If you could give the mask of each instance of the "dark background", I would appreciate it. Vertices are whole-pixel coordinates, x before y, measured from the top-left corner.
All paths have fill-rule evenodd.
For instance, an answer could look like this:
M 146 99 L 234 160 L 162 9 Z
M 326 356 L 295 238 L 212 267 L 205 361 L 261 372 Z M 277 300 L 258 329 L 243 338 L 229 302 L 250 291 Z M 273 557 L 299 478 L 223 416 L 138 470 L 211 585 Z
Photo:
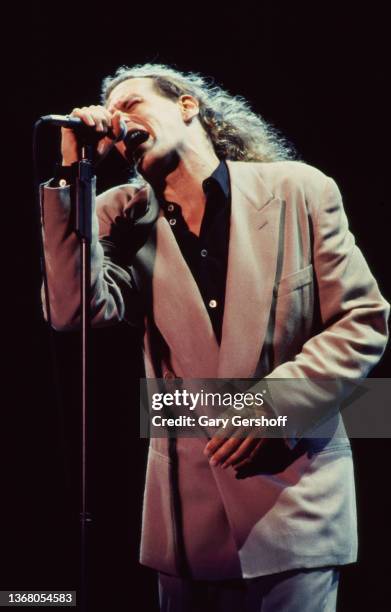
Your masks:
M 328 3 L 290 5 L 242 2 L 237 5 L 162 4 L 158 7 L 147 3 L 69 6 L 39 3 L 11 8 L 4 22 L 3 79 L 7 108 L 3 136 L 3 192 L 2 265 L 5 312 L 3 320 L 3 405 L 1 415 L 1 478 L 3 497 L 1 508 L 0 589 L 75 589 L 78 583 L 78 433 L 80 429 L 78 401 L 78 337 L 74 334 L 54 334 L 53 342 L 60 376 L 60 403 L 56 398 L 50 334 L 42 319 L 39 295 L 40 280 L 38 226 L 33 200 L 30 142 L 33 122 L 42 114 L 71 112 L 72 107 L 98 103 L 101 79 L 122 64 L 159 62 L 211 76 L 232 93 L 244 95 L 255 109 L 282 131 L 295 146 L 301 158 L 334 178 L 340 187 L 352 229 L 385 296 L 391 297 L 388 271 L 390 214 L 386 191 L 389 139 L 384 130 L 388 121 L 387 91 L 386 16 L 377 10 L 331 8 Z M 94 404 L 90 444 L 90 508 L 94 518 L 91 528 L 91 609 L 130 610 L 136 597 L 142 600 L 144 610 L 155 610 L 156 592 L 154 573 L 137 564 L 146 446 L 138 437 L 137 387 L 142 368 L 136 332 L 124 326 L 93 333 Z M 357 479 L 360 537 L 359 562 L 344 569 L 338 610 L 388 610 L 391 595 L 389 585 L 389 440 L 352 440 Z M 51 128 L 40 134 L 40 179 L 49 178 L 58 153 L 58 130 Z M 125 178 L 123 168 L 117 158 L 106 161 L 99 175 L 100 190 Z M 389 353 L 371 375 L 389 377 Z

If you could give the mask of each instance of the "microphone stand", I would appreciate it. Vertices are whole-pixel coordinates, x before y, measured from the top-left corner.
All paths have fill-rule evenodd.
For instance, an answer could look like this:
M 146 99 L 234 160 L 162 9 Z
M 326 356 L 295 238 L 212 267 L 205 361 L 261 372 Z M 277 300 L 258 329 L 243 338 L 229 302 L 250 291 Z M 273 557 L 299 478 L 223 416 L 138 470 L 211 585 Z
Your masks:
M 91 329 L 90 301 L 91 297 L 91 250 L 92 228 L 92 214 L 94 191 L 93 181 L 94 177 L 93 162 L 93 146 L 85 144 L 81 148 L 81 157 L 77 166 L 77 176 L 73 197 L 76 214 L 75 230 L 80 244 L 80 259 L 81 263 L 80 276 L 81 330 L 81 356 L 82 360 L 81 375 L 82 388 L 81 393 L 81 507 L 80 515 L 81 557 L 81 612 L 87 612 L 87 546 L 88 526 L 92 521 L 87 504 L 87 452 L 88 430 L 89 386 L 89 356 Z
M 89 129 L 84 133 L 80 132 L 81 155 L 77 167 L 77 176 L 72 204 L 76 213 L 75 229 L 80 245 L 80 260 L 81 264 L 80 275 L 81 331 L 81 353 L 82 359 L 81 378 L 82 386 L 81 409 L 82 422 L 81 427 L 81 509 L 80 513 L 81 543 L 81 603 L 80 612 L 87 612 L 88 574 L 87 556 L 88 550 L 88 526 L 93 521 L 87 506 L 87 459 L 88 425 L 89 391 L 89 355 L 91 331 L 91 315 L 90 311 L 91 295 L 91 252 L 92 230 L 92 215 L 94 194 L 94 159 L 98 166 L 109 152 L 110 147 L 96 160 L 96 142 L 92 144 L 91 133 Z M 113 142 L 112 146 L 119 140 L 124 140 L 128 147 L 134 147 L 148 139 L 149 134 L 141 130 L 135 130 L 127 135 L 127 126 L 122 122 L 120 134 Z
M 96 160 L 95 147 L 100 138 L 93 138 L 91 128 L 87 129 L 77 123 L 76 127 L 79 133 L 80 159 L 77 163 L 77 175 L 75 183 L 75 189 L 71 189 L 71 206 L 75 213 L 75 230 L 80 246 L 80 293 L 81 315 L 81 355 L 82 359 L 81 376 L 82 387 L 81 392 L 81 508 L 80 512 L 81 560 L 80 578 L 81 582 L 81 601 L 80 612 L 87 612 L 87 560 L 88 526 L 93 521 L 87 506 L 87 460 L 89 389 L 89 357 L 91 330 L 91 315 L 90 311 L 91 295 L 91 252 L 92 230 L 92 213 L 95 193 L 94 178 L 94 159 L 99 164 L 109 152 L 109 148 Z M 33 135 L 33 154 L 36 176 L 38 176 L 37 136 L 38 128 L 45 123 L 69 127 L 71 118 L 55 115 L 41 117 L 35 124 Z M 113 141 L 113 145 L 120 140 L 124 140 L 130 149 L 137 146 L 149 138 L 147 131 L 137 130 L 127 133 L 126 123 L 121 122 L 119 135 Z M 45 290 L 45 301 L 49 325 L 51 320 L 44 252 L 42 244 L 41 259 Z M 37 203 L 39 203 L 39 192 L 37 187 L 36 191 Z

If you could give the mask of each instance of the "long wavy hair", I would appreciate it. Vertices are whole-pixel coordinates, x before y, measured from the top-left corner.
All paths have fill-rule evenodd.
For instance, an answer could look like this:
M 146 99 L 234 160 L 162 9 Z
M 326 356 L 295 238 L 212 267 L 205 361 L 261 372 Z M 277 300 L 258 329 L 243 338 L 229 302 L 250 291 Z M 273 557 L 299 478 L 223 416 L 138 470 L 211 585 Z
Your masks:
M 148 63 L 131 67 L 121 66 L 112 77 L 105 78 L 102 84 L 102 103 L 105 104 L 110 94 L 117 85 L 130 78 L 152 78 L 156 89 L 161 94 L 175 101 L 182 95 L 191 95 L 196 98 L 199 104 L 199 119 L 210 139 L 218 158 L 228 160 L 266 162 L 297 158 L 295 149 L 278 130 L 251 109 L 244 97 L 232 95 L 215 84 L 213 80 L 192 72 L 184 73 L 166 65 Z

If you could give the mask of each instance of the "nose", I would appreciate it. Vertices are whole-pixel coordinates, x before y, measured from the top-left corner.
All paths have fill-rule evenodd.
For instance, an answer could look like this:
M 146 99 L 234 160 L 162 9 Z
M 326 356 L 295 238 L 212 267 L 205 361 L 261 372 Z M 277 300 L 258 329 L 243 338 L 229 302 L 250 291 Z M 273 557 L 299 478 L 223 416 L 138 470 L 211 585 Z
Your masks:
M 122 111 L 120 107 L 119 109 L 117 104 L 112 104 L 112 103 L 107 106 L 107 108 L 108 112 L 113 115 L 115 113 L 120 113 L 120 116 L 122 120 L 126 120 L 124 119 L 129 116 L 127 113 Z

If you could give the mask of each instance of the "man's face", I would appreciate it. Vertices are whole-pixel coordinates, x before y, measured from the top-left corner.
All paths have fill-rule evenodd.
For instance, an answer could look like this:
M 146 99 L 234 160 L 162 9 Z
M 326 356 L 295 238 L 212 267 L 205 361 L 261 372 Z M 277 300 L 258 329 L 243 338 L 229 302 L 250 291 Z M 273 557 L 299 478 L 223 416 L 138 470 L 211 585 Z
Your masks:
M 132 163 L 136 161 L 138 170 L 144 175 L 156 165 L 169 163 L 172 159 L 185 145 L 187 134 L 187 125 L 190 117 L 198 112 L 198 103 L 190 96 L 186 96 L 177 101 L 165 97 L 155 89 L 151 78 L 131 78 L 119 84 L 112 92 L 106 104 L 110 112 L 120 111 L 129 131 L 140 129 L 148 132 L 149 138 L 138 146 L 132 153 L 126 150 L 126 145 L 122 141 L 116 145 L 121 154 Z

